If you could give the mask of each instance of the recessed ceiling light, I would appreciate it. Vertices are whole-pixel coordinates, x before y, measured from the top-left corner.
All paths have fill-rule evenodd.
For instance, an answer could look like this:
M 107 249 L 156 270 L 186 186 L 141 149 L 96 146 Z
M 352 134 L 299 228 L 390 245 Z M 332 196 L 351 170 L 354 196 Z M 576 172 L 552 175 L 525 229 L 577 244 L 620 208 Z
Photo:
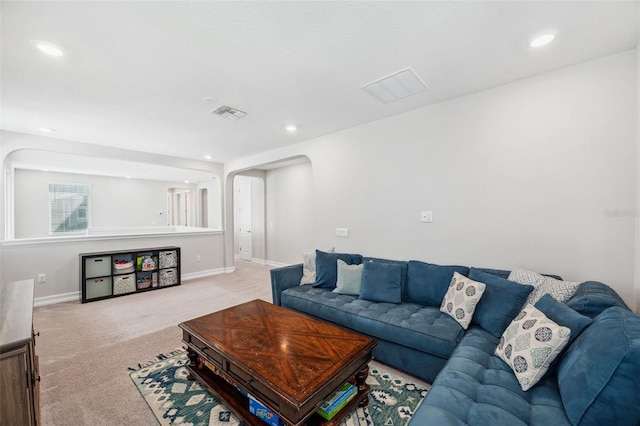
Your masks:
M 529 46 L 533 48 L 539 48 L 547 45 L 555 39 L 556 35 L 556 31 L 549 31 L 537 34 L 529 40 Z
M 209 160 L 213 159 L 213 155 L 207 154 L 208 155 L 204 155 L 204 158 L 208 160 Z
M 49 55 L 54 56 L 60 57 L 64 55 L 64 53 L 62 49 L 56 45 L 48 42 L 40 41 L 34 41 L 35 45 L 37 49 L 44 53 Z
M 126 176 L 127 179 L 131 179 L 133 177 L 129 175 Z
M 188 184 L 191 182 L 189 180 L 185 180 L 184 183 Z
M 285 129 L 287 132 L 292 133 L 296 132 L 298 128 L 297 127 L 296 125 L 290 124 L 286 126 Z
M 55 129 L 49 128 L 39 128 L 40 131 L 46 133 L 51 133 L 55 132 Z

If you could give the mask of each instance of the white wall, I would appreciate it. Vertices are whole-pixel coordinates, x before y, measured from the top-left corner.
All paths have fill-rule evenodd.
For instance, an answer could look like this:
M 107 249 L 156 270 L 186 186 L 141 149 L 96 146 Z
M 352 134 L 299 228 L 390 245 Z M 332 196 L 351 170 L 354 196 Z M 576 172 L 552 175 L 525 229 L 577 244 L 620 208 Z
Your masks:
M 635 300 L 636 312 L 640 313 L 640 119 L 637 119 L 637 139 L 636 152 L 637 156 L 636 171 L 636 231 L 635 254 Z M 636 99 L 637 103 L 636 116 L 640 116 L 640 38 L 635 50 L 636 52 Z M 640 29 L 640 4 L 638 10 L 638 26 Z
M 557 273 L 572 281 L 600 280 L 614 287 L 631 306 L 633 300 L 635 219 L 625 214 L 636 207 L 637 131 L 636 51 L 628 51 L 448 101 L 280 149 L 225 164 L 226 173 L 298 155 L 308 155 L 313 165 L 313 243 L 316 247 L 335 246 L 337 251 L 358 252 L 366 255 L 501 268 L 519 266 L 543 272 Z M 419 223 L 420 210 L 433 210 L 434 223 Z M 335 227 L 349 227 L 350 239 L 335 238 Z M 268 252 L 286 250 L 275 238 Z M 285 261 L 298 261 L 288 254 Z
M 49 235 L 49 221 L 48 192 L 50 183 L 90 184 L 90 228 L 150 226 L 167 224 L 167 190 L 172 187 L 188 187 L 194 195 L 191 199 L 193 213 L 196 209 L 196 186 L 182 183 L 165 182 L 63 173 L 48 172 L 33 170 L 16 169 L 14 181 L 15 195 L 15 238 L 45 237 Z
M 315 250 L 313 235 L 314 213 L 314 193 L 312 167 L 310 161 L 290 166 L 268 170 L 266 176 L 267 255 L 270 262 L 289 264 L 302 262 L 302 252 Z
M 108 237 L 78 238 L 65 241 L 53 238 L 35 243 L 22 240 L 0 242 L 0 249 L 3 253 L 1 266 L 3 283 L 18 280 L 32 278 L 37 280 L 37 275 L 44 272 L 47 276 L 47 283 L 36 283 L 35 298 L 37 303 L 51 301 L 78 300 L 80 296 L 80 253 L 132 250 L 171 246 L 181 246 L 181 271 L 182 279 L 190 279 L 232 271 L 223 265 L 224 236 L 221 231 L 200 233 L 112 238 Z M 200 261 L 196 261 L 196 256 L 200 256 Z

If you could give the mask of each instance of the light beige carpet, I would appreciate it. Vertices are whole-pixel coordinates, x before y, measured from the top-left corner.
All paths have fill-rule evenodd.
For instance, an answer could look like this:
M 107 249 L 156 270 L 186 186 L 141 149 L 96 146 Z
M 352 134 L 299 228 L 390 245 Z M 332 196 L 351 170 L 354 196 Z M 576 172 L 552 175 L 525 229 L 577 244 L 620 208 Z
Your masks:
M 157 425 L 155 417 L 129 378 L 128 369 L 157 355 L 182 346 L 181 339 L 180 322 L 257 298 L 271 302 L 270 267 L 248 262 L 239 261 L 236 265 L 236 272 L 185 282 L 181 286 L 84 304 L 77 302 L 56 304 L 36 308 L 34 312 L 34 329 L 41 334 L 36 340 L 36 352 L 40 359 L 41 388 L 40 393 L 41 424 L 45 426 L 90 425 Z

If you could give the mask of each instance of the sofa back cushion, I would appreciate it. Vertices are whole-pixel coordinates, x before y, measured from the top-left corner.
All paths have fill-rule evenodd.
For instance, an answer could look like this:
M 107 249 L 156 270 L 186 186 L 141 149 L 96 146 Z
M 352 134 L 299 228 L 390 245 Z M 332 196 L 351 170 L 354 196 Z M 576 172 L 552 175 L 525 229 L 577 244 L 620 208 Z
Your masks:
M 629 309 L 625 303 L 615 291 L 605 284 L 595 281 L 586 281 L 579 285 L 575 293 L 565 304 L 581 314 L 594 318 L 608 308 L 615 306 L 621 307 L 628 310 Z
M 472 323 L 478 325 L 495 336 L 499 338 L 510 323 L 519 313 L 532 290 L 534 286 L 518 284 L 507 280 L 496 275 L 487 273 L 475 268 L 471 268 L 469 275 L 470 279 L 486 284 L 486 289 L 474 312 Z
M 336 287 L 337 275 L 337 260 L 339 259 L 343 261 L 348 265 L 357 264 L 362 263 L 362 256 L 357 254 L 337 253 L 327 253 L 316 249 L 316 281 L 313 287 L 333 289 Z
M 393 263 L 389 263 L 369 261 L 363 263 L 362 283 L 359 298 L 363 300 L 367 300 L 375 302 L 396 303 L 401 303 L 401 289 L 402 269 L 400 265 Z
M 446 266 L 433 264 L 417 261 L 409 261 L 407 272 L 407 290 L 404 300 L 408 302 L 438 307 L 440 306 L 455 272 L 468 277 L 469 272 L 469 268 L 465 266 L 460 266 L 454 265 Z
M 568 327 L 571 332 L 568 342 L 563 352 L 560 353 L 553 362 L 545 375 L 550 376 L 555 374 L 558 365 L 565 351 L 582 332 L 585 328 L 591 324 L 592 319 L 580 314 L 562 303 L 557 301 L 550 294 L 545 294 L 535 303 L 535 307 L 546 315 L 549 319 L 562 326 Z
M 640 423 L 640 316 L 620 307 L 612 307 L 597 316 L 568 349 L 558 365 L 558 385 L 567 416 L 574 425 L 594 425 L 598 424 L 635 425 Z
M 398 265 L 401 270 L 401 300 L 404 301 L 406 300 L 407 274 L 408 265 L 408 261 L 402 261 L 380 258 L 366 257 L 362 257 L 362 263 L 373 262 L 381 263 Z

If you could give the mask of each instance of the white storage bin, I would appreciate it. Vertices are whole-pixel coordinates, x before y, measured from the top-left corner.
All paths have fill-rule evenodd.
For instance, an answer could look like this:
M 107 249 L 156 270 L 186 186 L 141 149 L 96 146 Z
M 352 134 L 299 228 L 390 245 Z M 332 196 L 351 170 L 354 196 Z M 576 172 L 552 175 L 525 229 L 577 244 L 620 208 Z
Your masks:
M 171 268 L 177 266 L 177 250 L 172 250 L 170 251 L 163 251 L 159 253 L 159 262 L 160 268 Z
M 88 278 L 98 277 L 111 275 L 111 256 L 105 256 L 101 257 L 97 257 L 85 258 L 85 277 Z
M 113 283 L 113 295 L 129 293 L 136 291 L 136 281 L 135 274 L 129 274 L 127 275 L 115 276 Z
M 177 272 L 177 268 L 171 268 L 169 269 L 160 270 L 160 287 L 168 286 L 172 285 L 177 284 L 178 280 Z
M 90 299 L 113 295 L 112 294 L 112 277 L 104 277 L 102 278 L 92 278 L 86 280 L 86 299 Z M 110 269 L 110 265 L 108 262 L 107 264 Z

